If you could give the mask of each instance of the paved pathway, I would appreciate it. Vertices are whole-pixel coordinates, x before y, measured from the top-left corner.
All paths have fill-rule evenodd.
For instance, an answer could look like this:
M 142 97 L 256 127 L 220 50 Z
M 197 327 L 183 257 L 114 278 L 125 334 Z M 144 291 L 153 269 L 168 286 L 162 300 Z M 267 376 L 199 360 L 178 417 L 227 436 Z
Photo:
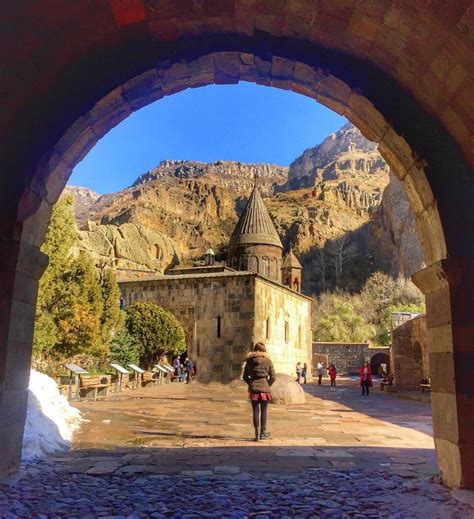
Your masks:
M 251 412 L 245 388 L 236 383 L 231 388 L 217 384 L 201 385 L 170 384 L 159 387 L 143 389 L 103 401 L 77 404 L 85 418 L 90 421 L 76 438 L 76 450 L 60 461 L 66 470 L 90 469 L 94 472 L 102 470 L 90 463 L 105 450 L 114 449 L 116 456 L 106 453 L 109 458 L 113 457 L 120 471 L 122 463 L 141 466 L 145 472 L 178 473 L 189 470 L 199 470 L 223 463 L 237 466 L 248 472 L 266 472 L 270 465 L 273 472 L 297 472 L 306 468 L 359 468 L 386 469 L 401 475 L 429 475 L 437 472 L 431 428 L 431 413 L 428 405 L 398 399 L 376 392 L 368 397 L 362 397 L 353 382 L 347 381 L 338 387 L 307 385 L 307 403 L 301 406 L 271 406 L 269 410 L 269 429 L 273 436 L 272 440 L 256 444 L 252 440 Z
M 307 403 L 302 406 L 271 406 L 269 412 L 272 440 L 258 443 L 251 441 L 250 407 L 244 387 L 237 383 L 231 386 L 172 384 L 129 392 L 100 401 L 77 403 L 87 421 L 77 436 L 73 450 L 25 467 L 18 482 L 0 492 L 0 517 L 132 517 L 217 517 L 326 517 L 474 518 L 474 509 L 455 500 L 446 489 L 432 482 L 436 473 L 429 406 L 423 403 L 400 400 L 376 391 L 369 397 L 362 397 L 353 382 L 346 381 L 336 388 L 307 385 Z

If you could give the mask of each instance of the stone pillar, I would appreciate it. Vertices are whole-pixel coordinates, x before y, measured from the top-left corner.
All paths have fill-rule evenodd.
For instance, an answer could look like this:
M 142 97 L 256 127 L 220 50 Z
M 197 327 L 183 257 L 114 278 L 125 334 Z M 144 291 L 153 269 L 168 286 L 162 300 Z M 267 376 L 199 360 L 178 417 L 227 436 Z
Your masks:
M 444 483 L 449 486 L 474 489 L 474 258 L 450 258 L 436 263 L 415 274 L 413 278 L 414 283 L 425 293 L 426 299 L 429 353 L 431 370 L 433 429 L 438 462 Z
M 0 241 L 0 441 L 0 477 L 10 474 L 18 468 L 21 452 L 24 425 L 26 416 L 27 390 L 29 379 L 38 282 L 47 264 L 47 258 L 36 246 L 27 244 L 17 240 L 7 238 Z

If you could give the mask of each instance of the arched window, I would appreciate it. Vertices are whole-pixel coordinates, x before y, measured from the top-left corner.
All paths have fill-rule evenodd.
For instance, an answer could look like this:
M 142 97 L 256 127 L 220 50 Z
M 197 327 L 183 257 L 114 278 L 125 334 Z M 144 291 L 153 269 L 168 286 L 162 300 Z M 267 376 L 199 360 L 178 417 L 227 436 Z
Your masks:
M 254 272 L 257 273 L 258 271 L 258 262 L 257 257 L 251 255 L 248 261 L 248 269 L 250 272 Z
M 289 342 L 289 322 L 287 321 L 285 321 L 284 328 L 284 334 L 285 342 Z
M 269 277 L 269 261 L 267 257 L 262 257 L 261 260 L 261 275 L 265 277 Z
M 265 322 L 265 336 L 267 340 L 270 338 L 270 317 L 267 317 L 266 321 Z
M 300 288 L 300 284 L 298 279 L 295 279 L 294 281 L 294 285 L 293 287 L 295 291 L 299 292 Z

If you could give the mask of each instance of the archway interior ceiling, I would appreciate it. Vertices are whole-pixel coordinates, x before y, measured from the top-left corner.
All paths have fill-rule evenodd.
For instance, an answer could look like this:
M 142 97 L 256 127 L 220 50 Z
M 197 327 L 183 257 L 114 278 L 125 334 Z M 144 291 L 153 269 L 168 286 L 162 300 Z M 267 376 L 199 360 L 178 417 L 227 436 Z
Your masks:
M 45 73 L 37 76 L 32 93 L 17 92 L 16 101 L 26 107 L 7 120 L 12 139 L 3 164 L 34 176 L 32 184 L 24 191 L 17 218 L 23 222 L 38 209 L 45 194 L 49 204 L 54 202 L 67 179 L 71 169 L 108 130 L 135 110 L 163 96 L 172 94 L 185 88 L 213 83 L 233 83 L 244 80 L 290 89 L 313 98 L 349 118 L 367 137 L 380 143 L 380 151 L 404 183 L 416 214 L 428 263 L 446 256 L 443 229 L 451 255 L 473 255 L 474 240 L 465 240 L 474 228 L 474 215 L 468 210 L 474 198 L 471 146 L 465 147 L 466 140 L 451 130 L 438 109 L 427 105 L 435 97 L 425 92 L 415 98 L 417 82 L 410 84 L 402 73 L 388 74 L 388 54 L 408 52 L 407 33 L 420 36 L 429 29 L 446 36 L 446 24 L 462 18 L 462 9 L 451 8 L 442 25 L 428 11 L 425 18 L 409 19 L 404 8 L 356 8 L 332 10 L 323 1 L 317 10 L 312 2 L 250 2 L 197 2 L 192 2 L 193 8 L 184 14 L 182 2 L 144 2 L 129 0 L 129 10 L 124 11 L 116 1 L 110 0 L 111 11 L 91 19 L 78 6 L 76 15 L 93 25 L 102 24 L 102 31 L 84 32 L 81 43 L 72 48 L 56 49 L 55 71 L 42 63 Z M 358 16 L 362 23 L 376 22 L 387 31 L 385 40 L 374 36 L 370 51 L 344 21 L 345 16 L 354 22 Z M 397 61 L 413 68 L 415 58 L 426 59 L 421 38 L 413 49 L 417 56 Z M 50 36 L 47 47 L 30 60 L 34 65 L 59 43 Z M 457 65 L 467 72 L 466 50 L 458 44 Z M 453 49 L 444 37 L 431 46 L 430 59 L 435 59 L 434 48 L 440 50 L 440 42 Z M 387 46 L 395 32 L 399 46 Z M 228 27 L 229 5 L 236 18 Z M 311 35 L 304 40 L 310 17 Z M 196 21 L 192 11 L 203 6 Z M 448 174 L 456 177 L 456 182 L 445 182 Z M 454 208 L 463 218 L 452 218 Z M 80 59 L 71 60 L 71 53 L 80 54 Z M 458 80 L 460 92 L 467 82 Z M 31 125 L 31 112 L 35 113 L 35 126 Z M 182 37 L 188 28 L 193 37 Z M 408 23 L 410 31 L 405 30 L 403 22 Z M 218 29 L 217 34 L 211 31 L 214 24 Z M 212 4 L 217 13 L 209 13 Z M 35 232 L 39 241 L 42 230 Z M 56 33 L 64 28 L 58 23 Z M 321 45 L 330 43 L 333 50 Z M 426 108 L 438 117 L 430 116 Z

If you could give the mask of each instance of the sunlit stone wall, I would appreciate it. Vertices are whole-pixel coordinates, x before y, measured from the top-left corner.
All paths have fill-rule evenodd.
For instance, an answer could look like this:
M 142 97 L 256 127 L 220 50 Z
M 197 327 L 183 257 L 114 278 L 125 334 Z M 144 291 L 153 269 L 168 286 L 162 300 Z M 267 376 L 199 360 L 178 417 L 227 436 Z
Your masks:
M 277 372 L 295 376 L 295 367 L 297 362 L 308 363 L 308 379 L 310 379 L 312 350 L 311 321 L 311 307 L 312 299 L 280 285 L 271 282 L 262 278 L 256 278 L 255 299 L 255 340 L 263 342 L 267 345 L 267 350 L 271 357 Z

